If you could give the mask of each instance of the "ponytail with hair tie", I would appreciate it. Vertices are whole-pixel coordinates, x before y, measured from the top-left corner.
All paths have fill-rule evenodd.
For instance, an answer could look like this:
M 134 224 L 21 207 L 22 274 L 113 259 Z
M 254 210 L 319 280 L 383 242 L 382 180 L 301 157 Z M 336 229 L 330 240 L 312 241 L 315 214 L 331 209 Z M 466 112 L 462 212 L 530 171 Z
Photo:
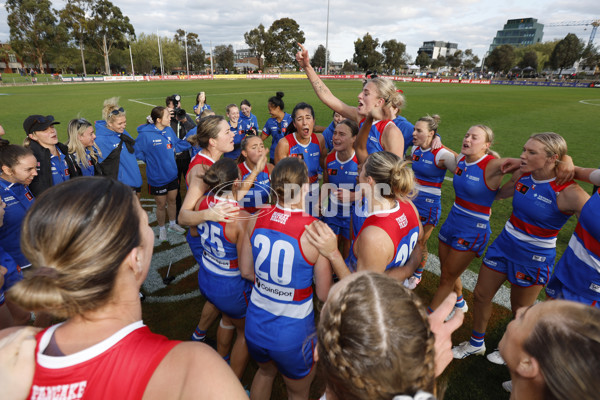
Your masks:
M 54 268 L 49 267 L 45 266 L 41 266 L 33 269 L 33 275 L 36 277 L 43 277 L 56 278 L 60 277 L 60 272 Z

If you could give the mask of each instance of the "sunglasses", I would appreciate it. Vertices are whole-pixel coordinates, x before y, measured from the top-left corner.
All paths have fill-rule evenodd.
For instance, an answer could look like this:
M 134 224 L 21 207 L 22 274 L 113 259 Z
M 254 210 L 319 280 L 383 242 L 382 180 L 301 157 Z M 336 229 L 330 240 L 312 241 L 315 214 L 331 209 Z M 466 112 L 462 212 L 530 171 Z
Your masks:
M 113 115 L 120 115 L 118 114 L 123 113 L 126 111 L 122 108 L 124 107 L 121 107 L 119 108 L 111 111 L 112 116 Z
M 78 130 L 83 126 L 88 127 L 93 125 L 90 122 L 84 118 L 80 118 L 76 120 L 75 121 L 76 125 L 76 129 Z
M 54 117 L 53 116 L 49 116 L 45 117 L 44 116 L 40 116 L 40 117 L 34 119 L 35 123 L 42 124 L 50 123 L 54 121 Z

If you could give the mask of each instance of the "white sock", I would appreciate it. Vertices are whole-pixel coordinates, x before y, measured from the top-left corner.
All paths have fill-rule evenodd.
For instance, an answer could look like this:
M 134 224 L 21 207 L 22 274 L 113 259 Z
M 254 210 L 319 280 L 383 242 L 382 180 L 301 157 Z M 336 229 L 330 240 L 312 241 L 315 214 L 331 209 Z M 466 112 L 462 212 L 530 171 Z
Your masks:
M 172 226 L 176 225 L 176 221 L 174 220 L 170 221 L 169 222 L 170 226 Z

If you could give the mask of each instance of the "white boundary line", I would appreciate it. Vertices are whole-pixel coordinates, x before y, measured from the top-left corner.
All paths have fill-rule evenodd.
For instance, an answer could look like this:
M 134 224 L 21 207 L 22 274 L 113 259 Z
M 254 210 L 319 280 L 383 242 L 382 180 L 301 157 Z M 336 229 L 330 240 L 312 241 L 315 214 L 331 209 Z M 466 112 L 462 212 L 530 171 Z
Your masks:
M 600 99 L 588 99 L 586 100 L 580 100 L 579 103 L 585 104 L 587 105 L 600 106 Z M 591 101 L 595 101 L 599 103 L 589 103 Z

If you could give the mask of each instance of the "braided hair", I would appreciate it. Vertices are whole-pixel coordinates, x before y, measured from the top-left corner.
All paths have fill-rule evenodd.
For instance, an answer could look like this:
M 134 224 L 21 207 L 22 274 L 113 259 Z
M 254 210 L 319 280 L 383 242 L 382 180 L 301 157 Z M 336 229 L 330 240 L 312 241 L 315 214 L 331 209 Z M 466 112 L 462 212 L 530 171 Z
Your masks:
M 390 400 L 397 395 L 414 396 L 420 389 L 432 393 L 434 389 L 434 336 L 430 328 L 424 306 L 415 294 L 403 287 L 401 283 L 377 273 L 368 272 L 356 274 L 336 292 L 331 294 L 322 312 L 318 328 L 318 345 L 320 364 L 329 389 L 340 399 L 361 399 Z

